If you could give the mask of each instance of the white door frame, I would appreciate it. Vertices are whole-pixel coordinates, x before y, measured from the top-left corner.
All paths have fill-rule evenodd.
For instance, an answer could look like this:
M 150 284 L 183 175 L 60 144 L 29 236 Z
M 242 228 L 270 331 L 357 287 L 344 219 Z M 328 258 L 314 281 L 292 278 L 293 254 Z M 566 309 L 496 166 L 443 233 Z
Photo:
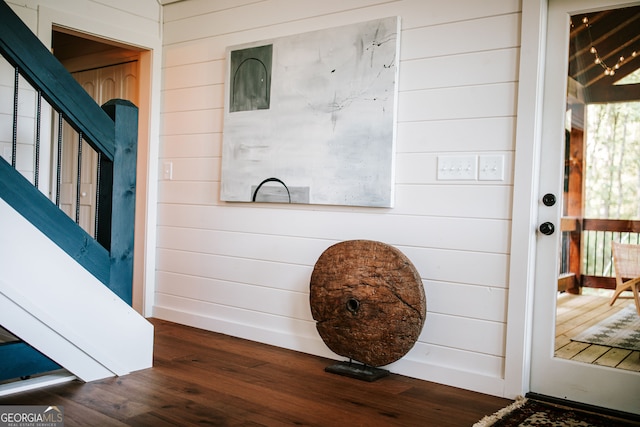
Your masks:
M 538 171 L 541 140 L 542 94 L 544 78 L 544 59 L 546 36 L 547 0 L 524 0 L 522 6 L 521 31 L 521 42 L 514 170 L 514 178 L 508 306 L 506 335 L 505 384 L 504 396 L 513 398 L 529 391 L 532 330 L 532 316 L 537 218 Z
M 507 327 L 505 374 L 505 397 L 529 391 L 539 392 L 541 390 L 531 390 L 532 342 L 535 271 L 539 198 L 539 173 L 541 161 L 544 80 L 546 49 L 548 0 L 523 0 L 521 53 L 517 127 L 512 225 L 512 235 L 508 322 Z M 569 399 L 593 405 L 634 412 L 633 404 L 595 399 L 589 390 L 575 390 Z M 603 369 L 593 369 L 588 375 L 593 378 L 592 387 L 603 387 L 610 377 L 620 374 Z M 560 369 L 556 372 L 545 372 L 554 382 L 563 383 L 564 371 Z M 548 339 L 553 342 L 553 332 Z M 621 4 L 630 3 L 620 0 Z
M 162 51 L 161 28 L 154 34 L 138 32 L 123 22 L 121 27 L 110 23 L 52 8 L 38 5 L 37 36 L 45 46 L 52 46 L 51 33 L 55 26 L 67 28 L 83 33 L 119 42 L 126 45 L 139 47 L 145 49 L 139 57 L 140 92 L 138 162 L 137 187 L 139 196 L 136 201 L 134 264 L 134 275 L 133 308 L 147 318 L 152 316 L 155 295 L 156 237 L 158 180 L 158 163 L 160 123 L 160 102 Z

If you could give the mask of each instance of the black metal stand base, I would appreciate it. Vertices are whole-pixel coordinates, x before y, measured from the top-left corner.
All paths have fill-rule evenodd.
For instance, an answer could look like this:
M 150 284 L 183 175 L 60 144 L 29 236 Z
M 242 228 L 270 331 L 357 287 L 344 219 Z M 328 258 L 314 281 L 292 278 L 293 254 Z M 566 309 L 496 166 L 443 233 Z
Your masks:
M 326 372 L 332 373 L 353 378 L 369 382 L 372 382 L 389 375 L 389 371 L 383 369 L 372 367 L 362 364 L 351 362 L 342 362 L 325 367 Z

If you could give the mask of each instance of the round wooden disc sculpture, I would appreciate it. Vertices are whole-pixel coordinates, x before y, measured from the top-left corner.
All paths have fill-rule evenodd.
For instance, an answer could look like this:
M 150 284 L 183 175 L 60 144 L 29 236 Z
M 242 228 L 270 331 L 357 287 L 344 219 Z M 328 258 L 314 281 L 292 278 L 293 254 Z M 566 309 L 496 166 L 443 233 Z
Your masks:
M 380 242 L 364 240 L 353 240 L 339 243 L 330 247 L 322 253 L 315 265 L 310 282 L 310 302 L 312 314 L 318 331 L 325 344 L 335 353 L 373 367 L 386 365 L 403 357 L 414 345 L 423 327 L 426 314 L 426 300 L 420 277 L 410 260 L 396 248 Z

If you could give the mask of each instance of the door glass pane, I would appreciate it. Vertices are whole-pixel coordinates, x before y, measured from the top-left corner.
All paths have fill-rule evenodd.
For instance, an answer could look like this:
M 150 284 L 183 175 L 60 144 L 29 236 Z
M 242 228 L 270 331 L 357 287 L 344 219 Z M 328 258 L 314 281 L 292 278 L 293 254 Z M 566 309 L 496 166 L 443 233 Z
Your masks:
M 555 357 L 637 371 L 640 371 L 640 341 L 634 345 L 633 339 L 610 340 L 602 334 L 603 323 L 618 315 L 617 330 L 624 337 L 626 327 L 632 336 L 634 316 L 638 316 L 631 292 L 625 291 L 611 304 L 616 286 L 614 262 L 611 249 L 613 241 L 640 246 L 640 6 L 580 14 L 571 16 L 565 139 L 565 171 L 560 272 L 557 305 Z M 600 333 L 586 334 L 590 328 L 600 326 Z M 603 333 L 613 335 L 610 328 Z

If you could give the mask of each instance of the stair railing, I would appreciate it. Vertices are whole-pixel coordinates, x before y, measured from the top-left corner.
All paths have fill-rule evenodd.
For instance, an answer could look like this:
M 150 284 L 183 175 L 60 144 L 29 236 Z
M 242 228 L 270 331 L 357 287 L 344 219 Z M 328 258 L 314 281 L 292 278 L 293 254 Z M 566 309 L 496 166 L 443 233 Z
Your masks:
M 4 1 L 0 1 L 0 53 L 14 70 L 12 133 L 10 144 L 10 156 L 0 154 L 0 198 L 2 198 L 128 304 L 132 303 L 133 257 L 138 110 L 131 102 L 122 100 L 111 100 L 101 108 L 75 80 Z M 85 142 L 98 153 L 96 201 L 96 236 L 91 236 L 77 224 L 78 211 L 73 219 L 59 209 L 60 182 L 59 178 L 63 122 L 72 127 L 77 133 L 79 148 Z M 41 133 L 43 110 L 43 101 L 54 110 L 54 133 L 58 141 L 52 145 L 57 148 L 56 185 L 51 200 L 39 190 Z M 26 81 L 35 94 L 34 139 L 25 144 L 19 130 L 21 95 Z M 33 164 L 33 176 L 27 177 L 16 170 L 21 162 L 19 147 L 33 146 Z M 80 184 L 76 189 L 76 200 L 79 200 Z

